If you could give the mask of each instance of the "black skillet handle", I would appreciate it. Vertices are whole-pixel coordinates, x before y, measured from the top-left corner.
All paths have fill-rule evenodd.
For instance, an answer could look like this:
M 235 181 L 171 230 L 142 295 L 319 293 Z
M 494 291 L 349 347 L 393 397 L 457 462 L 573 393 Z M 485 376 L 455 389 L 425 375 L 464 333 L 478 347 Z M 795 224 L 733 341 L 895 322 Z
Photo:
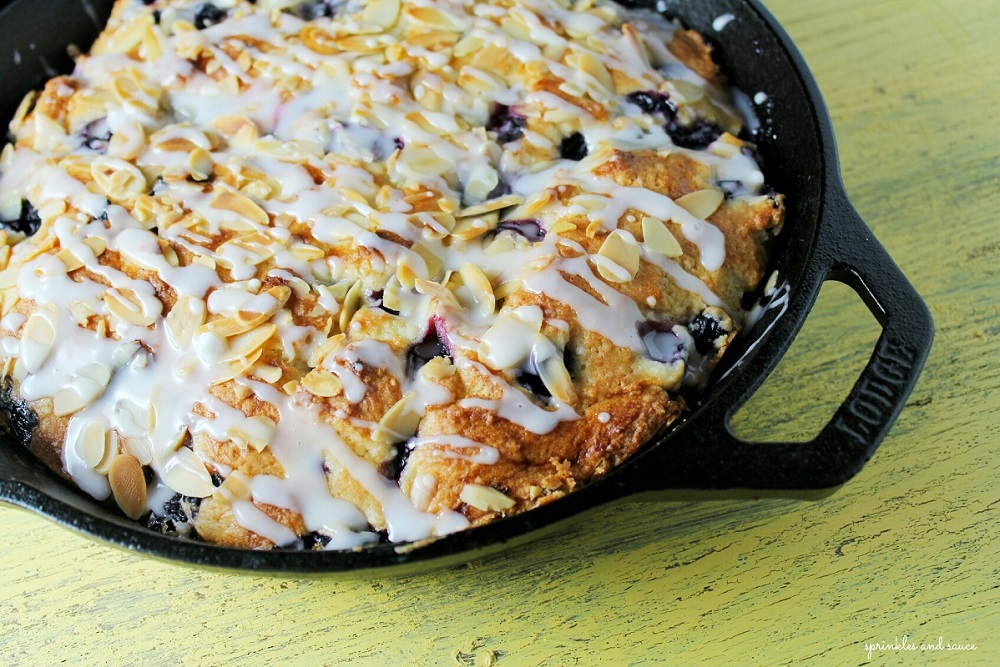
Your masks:
M 933 338 L 933 322 L 925 304 L 855 211 L 843 192 L 832 188 L 825 203 L 816 254 L 800 289 L 810 290 L 813 300 L 825 280 L 836 280 L 851 286 L 862 298 L 883 328 L 873 353 L 852 391 L 814 440 L 803 443 L 751 443 L 735 437 L 728 427 L 729 418 L 759 385 L 770 368 L 763 368 L 761 377 L 746 384 L 726 383 L 685 423 L 651 453 L 648 462 L 637 466 L 642 472 L 632 481 L 634 491 L 678 489 L 731 490 L 735 496 L 756 495 L 755 491 L 775 491 L 779 495 L 795 495 L 793 491 L 813 491 L 837 487 L 855 475 L 872 456 L 905 404 L 927 357 Z M 789 397 L 789 401 L 810 400 L 806 397 Z M 752 361 L 741 373 L 754 370 Z

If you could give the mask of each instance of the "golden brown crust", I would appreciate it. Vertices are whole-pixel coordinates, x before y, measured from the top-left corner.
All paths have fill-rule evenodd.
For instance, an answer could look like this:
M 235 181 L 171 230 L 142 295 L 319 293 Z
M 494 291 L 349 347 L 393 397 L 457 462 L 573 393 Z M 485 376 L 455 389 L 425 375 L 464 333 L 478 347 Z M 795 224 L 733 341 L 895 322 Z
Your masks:
M 453 17 L 445 5 L 402 2 L 394 14 L 303 21 L 294 8 L 244 1 L 214 12 L 188 0 L 158 0 L 156 21 L 148 8 L 120 0 L 107 30 L 71 77 L 56 77 L 15 119 L 16 148 L 4 149 L 3 211 L 32 208 L 40 229 L 27 239 L 0 231 L 0 335 L 7 379 L 26 396 L 39 421 L 28 446 L 47 466 L 100 491 L 115 459 L 128 478 L 111 496 L 131 517 L 145 505 L 139 477 L 149 476 L 150 525 L 183 522 L 209 543 L 268 549 L 310 539 L 371 540 L 368 531 L 398 533 L 416 510 L 426 537 L 538 507 L 606 474 L 684 414 L 681 388 L 701 386 L 739 328 L 742 300 L 763 278 L 769 239 L 783 223 L 783 198 L 767 195 L 725 90 L 709 44 L 697 33 L 629 18 L 610 5 L 583 3 L 581 23 L 563 10 L 521 21 L 534 6 L 478 3 Z M 249 20 L 259 11 L 267 19 L 222 38 L 211 22 Z M 694 74 L 672 79 L 677 62 L 714 85 L 696 86 Z M 189 87 L 214 94 L 209 106 L 191 98 Z M 723 186 L 723 173 L 746 178 L 731 190 Z M 166 48 L 173 60 L 150 67 Z M 490 21 L 493 33 L 469 28 Z M 339 514 L 330 500 L 354 508 Z M 662 38 L 666 51 L 643 42 Z

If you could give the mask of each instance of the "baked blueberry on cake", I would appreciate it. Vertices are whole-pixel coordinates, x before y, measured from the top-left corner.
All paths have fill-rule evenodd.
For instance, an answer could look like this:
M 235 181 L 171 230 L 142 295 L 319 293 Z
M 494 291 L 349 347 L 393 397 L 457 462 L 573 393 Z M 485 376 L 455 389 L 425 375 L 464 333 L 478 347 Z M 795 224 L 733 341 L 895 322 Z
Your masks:
M 682 392 L 701 388 L 745 319 L 740 302 L 763 278 L 768 240 L 781 226 L 784 204 L 767 188 L 735 100 L 702 37 L 654 15 L 597 0 L 249 1 L 118 0 L 107 28 L 71 74 L 54 78 L 22 102 L 0 161 L 0 358 L 7 429 L 52 469 L 155 530 L 230 546 L 326 549 L 431 538 L 545 504 L 608 472 L 685 412 Z

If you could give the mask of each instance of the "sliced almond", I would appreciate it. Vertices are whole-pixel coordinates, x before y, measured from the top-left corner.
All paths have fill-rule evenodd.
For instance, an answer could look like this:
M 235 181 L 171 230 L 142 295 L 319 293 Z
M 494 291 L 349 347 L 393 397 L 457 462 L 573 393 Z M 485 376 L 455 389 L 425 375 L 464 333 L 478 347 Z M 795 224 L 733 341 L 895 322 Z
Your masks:
M 344 298 L 339 315 L 338 323 L 341 331 L 346 331 L 352 319 L 359 309 L 361 305 L 363 296 L 363 282 L 359 279 L 350 288 Z
M 247 358 L 262 348 L 265 343 L 277 332 L 277 326 L 273 324 L 266 324 L 234 337 L 230 340 L 228 349 L 218 361 L 232 362 L 242 358 Z
M 642 219 L 643 242 L 650 250 L 668 258 L 680 257 L 683 251 L 678 241 L 662 221 L 647 216 Z
M 460 500 L 470 506 L 485 512 L 490 511 L 504 511 L 510 509 L 515 505 L 515 501 L 494 488 L 477 484 L 466 484 L 460 494 Z
M 577 59 L 577 67 L 578 71 L 585 75 L 598 85 L 604 92 L 611 93 L 614 89 L 614 84 L 611 76 L 607 69 L 596 56 L 588 52 L 579 52 Z
M 258 451 L 262 451 L 269 443 L 273 436 L 276 425 L 274 421 L 263 415 L 256 415 L 240 421 L 238 425 L 230 427 L 227 431 L 227 436 L 239 447 L 243 449 L 251 447 Z
M 26 321 L 22 332 L 21 349 L 21 360 L 26 371 L 33 374 L 38 372 L 47 360 L 54 347 L 56 336 L 55 328 L 49 318 L 50 314 L 46 311 L 40 310 L 33 313 Z
M 640 267 L 640 252 L 634 237 L 630 234 L 622 230 L 616 230 L 608 235 L 594 259 L 599 271 L 604 278 L 613 282 L 626 282 L 634 278 Z M 609 261 L 601 261 L 601 257 Z
M 376 25 L 383 29 L 391 27 L 397 20 L 400 12 L 400 0 L 369 0 L 366 4 L 362 14 L 363 22 Z
M 308 392 L 318 397 L 324 398 L 333 397 L 339 395 L 343 392 L 343 385 L 340 379 L 334 374 L 324 369 L 316 369 L 307 374 L 302 378 L 301 385 Z
M 213 208 L 233 212 L 242 218 L 262 226 L 268 226 L 270 221 L 269 217 L 266 211 L 248 197 L 235 192 L 223 191 L 209 204 Z
M 496 302 L 491 282 L 479 267 L 471 263 L 467 262 L 460 267 L 459 272 L 464 285 L 468 288 L 481 314 L 485 316 L 491 315 L 495 312 Z
M 186 496 L 204 498 L 211 496 L 215 489 L 209 473 L 204 464 L 194 451 L 186 447 L 181 447 L 171 454 L 162 466 L 161 477 L 164 483 L 176 492 Z
M 383 416 L 379 421 L 378 428 L 373 431 L 372 436 L 376 441 L 388 444 L 405 441 L 412 437 L 416 434 L 421 418 L 420 414 L 414 410 L 411 404 L 415 402 L 416 392 L 410 392 L 397 401 Z
M 454 375 L 458 370 L 448 357 L 434 357 L 419 369 L 419 375 L 429 380 L 440 380 Z
M 108 476 L 114 499 L 125 515 L 134 520 L 140 518 L 146 510 L 147 489 L 143 468 L 137 459 L 130 455 L 119 455 L 112 460 Z
M 252 499 L 252 491 L 250 485 L 251 481 L 251 477 L 238 470 L 233 470 L 225 479 L 222 484 L 213 490 L 213 498 L 231 503 L 235 500 L 241 500 L 248 501 Z
M 512 194 L 497 198 L 472 206 L 467 207 L 456 212 L 454 217 L 459 218 L 477 217 L 491 212 L 518 205 L 524 201 L 524 197 L 516 194 Z
M 105 291 L 104 302 L 110 312 L 120 320 L 129 324 L 140 327 L 150 327 L 157 321 L 162 311 L 163 304 L 155 296 L 136 291 L 128 288 L 110 288 Z
M 304 45 L 311 50 L 321 55 L 332 55 L 340 52 L 341 48 L 337 44 L 335 38 L 327 32 L 314 25 L 308 25 L 299 32 L 299 37 Z
M 706 219 L 716 212 L 723 202 L 725 198 L 724 193 L 720 190 L 711 188 L 691 192 L 675 200 L 675 203 L 683 208 L 696 217 L 702 219 Z
M 109 444 L 108 433 L 103 424 L 96 420 L 88 420 L 81 428 L 73 445 L 73 450 L 80 459 L 88 468 L 96 469 L 109 453 Z
M 173 307 L 165 318 L 166 329 L 175 348 L 182 350 L 187 349 L 191 342 L 195 333 L 200 329 L 205 322 L 207 311 L 206 304 L 202 299 L 188 295 L 182 295 L 175 302 Z
M 420 6 L 410 6 L 404 12 L 407 19 L 412 22 L 421 25 L 441 30 L 457 32 L 463 32 L 469 23 L 465 18 L 437 8 Z
M 479 350 L 479 358 L 488 366 L 497 370 L 516 368 L 530 356 L 537 332 L 534 328 L 509 311 L 502 313 L 495 323 L 481 336 Z
M 553 397 L 564 403 L 571 404 L 577 402 L 577 394 L 570 375 L 565 365 L 561 354 L 555 354 L 537 365 L 540 379 Z

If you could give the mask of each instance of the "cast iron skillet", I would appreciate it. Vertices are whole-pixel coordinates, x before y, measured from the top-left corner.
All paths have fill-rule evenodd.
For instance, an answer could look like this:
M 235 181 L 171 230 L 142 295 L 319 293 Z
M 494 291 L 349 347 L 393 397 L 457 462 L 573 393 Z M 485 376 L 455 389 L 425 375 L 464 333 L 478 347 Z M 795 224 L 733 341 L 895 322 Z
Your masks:
M 541 530 L 594 507 L 639 493 L 670 491 L 671 497 L 816 497 L 833 491 L 859 471 L 886 435 L 916 381 L 932 342 L 933 324 L 925 305 L 849 203 L 841 179 L 831 123 L 814 79 L 785 32 L 756 0 L 674 0 L 666 2 L 628 2 L 634 6 L 655 6 L 712 39 L 724 71 L 746 93 L 765 92 L 768 101 L 756 107 L 763 124 L 756 138 L 771 186 L 788 195 L 787 223 L 773 254 L 772 269 L 778 271 L 780 288 L 762 317 L 719 371 L 703 402 L 678 426 L 603 478 L 555 502 L 526 513 L 420 545 L 379 545 L 357 551 L 311 552 L 238 550 L 171 538 L 139 526 L 59 479 L 15 442 L 0 440 L 0 500 L 24 507 L 92 537 L 157 557 L 216 568 L 290 573 L 394 573 L 466 561 L 537 536 Z M 755 391 L 793 341 L 825 280 L 842 281 L 857 291 L 883 328 L 875 350 L 846 400 L 816 438 L 806 443 L 750 443 L 736 438 L 728 428 L 729 417 Z M 111 8 L 111 0 L 51 0 L 43 4 L 24 0 L 0 0 L 0 119 L 9 120 L 22 96 L 54 73 L 71 70 L 67 43 L 87 49 Z M 713 20 L 729 13 L 734 18 L 718 32 L 713 29 Z

